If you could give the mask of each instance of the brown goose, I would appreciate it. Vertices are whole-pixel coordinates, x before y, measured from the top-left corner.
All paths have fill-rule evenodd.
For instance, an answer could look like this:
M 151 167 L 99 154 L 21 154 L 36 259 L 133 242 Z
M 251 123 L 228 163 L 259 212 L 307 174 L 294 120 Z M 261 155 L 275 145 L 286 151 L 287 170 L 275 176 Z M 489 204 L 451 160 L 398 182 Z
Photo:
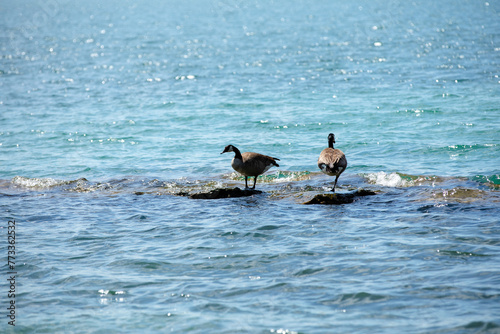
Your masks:
M 335 137 L 333 133 L 330 133 L 328 137 L 328 146 L 330 147 L 324 149 L 320 154 L 318 161 L 318 166 L 321 170 L 324 173 L 331 176 L 336 176 L 334 185 L 332 191 L 335 192 L 335 188 L 339 177 L 346 168 L 347 166 L 347 161 L 345 155 L 342 151 L 338 149 L 334 149 L 333 144 L 335 141 Z
M 231 145 L 227 145 L 224 150 L 221 154 L 228 152 L 234 152 L 235 154 L 231 164 L 234 170 L 245 176 L 245 185 L 248 189 L 247 179 L 250 175 L 254 177 L 254 184 L 252 189 L 255 189 L 256 181 L 257 177 L 265 172 L 274 165 L 275 166 L 280 167 L 276 161 L 277 159 L 279 162 L 279 159 L 257 153 L 251 152 L 247 152 L 241 153 L 235 146 Z

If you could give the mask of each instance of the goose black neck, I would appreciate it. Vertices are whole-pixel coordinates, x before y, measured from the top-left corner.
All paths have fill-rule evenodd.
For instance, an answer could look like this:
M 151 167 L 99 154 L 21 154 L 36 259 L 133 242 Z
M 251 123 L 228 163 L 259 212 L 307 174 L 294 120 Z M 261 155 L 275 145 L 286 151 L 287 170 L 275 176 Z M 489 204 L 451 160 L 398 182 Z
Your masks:
M 241 153 L 238 148 L 237 148 L 233 146 L 233 150 L 235 154 L 235 158 L 242 160 L 242 156 Z
M 332 149 L 334 148 L 333 144 L 334 142 L 331 138 L 330 140 L 329 138 L 328 143 L 329 148 L 333 148 Z

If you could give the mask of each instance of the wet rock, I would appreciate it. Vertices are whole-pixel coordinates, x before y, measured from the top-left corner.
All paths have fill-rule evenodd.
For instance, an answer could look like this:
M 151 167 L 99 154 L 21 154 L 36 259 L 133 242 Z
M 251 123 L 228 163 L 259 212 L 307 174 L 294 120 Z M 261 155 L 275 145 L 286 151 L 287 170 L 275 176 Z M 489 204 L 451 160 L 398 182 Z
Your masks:
M 203 192 L 192 194 L 189 197 L 193 199 L 210 199 L 231 198 L 251 196 L 255 194 L 261 194 L 262 191 L 250 189 L 241 189 L 237 187 L 233 188 L 218 188 L 207 192 Z
M 311 199 L 302 204 L 325 204 L 336 205 L 353 203 L 358 197 L 360 197 L 376 195 L 376 192 L 369 190 L 361 189 L 356 190 L 356 191 L 348 193 L 337 193 L 321 194 L 317 194 Z

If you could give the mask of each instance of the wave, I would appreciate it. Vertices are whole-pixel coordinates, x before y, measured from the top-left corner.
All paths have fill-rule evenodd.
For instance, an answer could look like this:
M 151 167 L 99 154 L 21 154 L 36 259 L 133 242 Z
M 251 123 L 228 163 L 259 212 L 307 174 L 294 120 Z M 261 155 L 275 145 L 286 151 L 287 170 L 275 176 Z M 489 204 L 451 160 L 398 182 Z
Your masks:
M 459 332 L 463 332 L 464 330 L 467 332 L 473 331 L 477 333 L 497 333 L 500 327 L 500 324 L 490 321 L 483 321 L 477 320 L 479 321 L 473 321 L 463 325 L 453 328 L 451 329 L 454 331 Z
M 443 182 L 447 179 L 443 177 L 433 176 L 424 176 L 412 175 L 401 173 L 396 172 L 388 173 L 382 171 L 380 172 L 364 174 L 363 175 L 366 179 L 368 183 L 381 186 L 388 187 L 410 187 L 426 185 L 434 185 L 434 184 Z
M 490 149 L 491 147 L 495 147 L 499 145 L 495 144 L 481 144 L 465 145 L 461 144 L 463 145 L 452 145 L 444 147 L 445 150 L 454 151 L 474 151 L 480 149 Z
M 20 176 L 15 176 L 11 181 L 11 185 L 15 188 L 27 189 L 37 191 L 53 189 L 60 189 L 68 191 L 83 192 L 111 189 L 124 180 L 115 180 L 107 182 L 101 182 L 93 183 L 84 178 L 81 178 L 73 180 L 60 180 L 52 178 L 31 178 Z
M 347 293 L 339 295 L 336 299 L 323 300 L 319 302 L 325 305 L 344 305 L 342 306 L 358 305 L 382 302 L 389 299 L 389 296 L 379 294 L 375 294 L 364 292 L 359 292 L 355 293 Z
M 15 176 L 11 181 L 12 185 L 16 187 L 27 188 L 27 189 L 38 190 L 48 189 L 58 187 L 73 186 L 77 185 L 77 186 L 82 184 L 88 182 L 85 178 L 82 178 L 74 180 L 59 180 L 51 178 L 31 178 L 20 176 Z
M 43 193 L 56 192 L 71 193 L 91 193 L 95 192 L 104 194 L 169 195 L 187 196 L 197 193 L 211 191 L 218 188 L 244 188 L 244 177 L 234 172 L 204 179 L 181 178 L 173 180 L 162 180 L 158 178 L 133 176 L 96 182 L 90 181 L 85 178 L 79 178 L 72 180 L 65 180 L 53 178 L 31 178 L 17 175 L 10 180 L 0 180 L 0 194 L 6 196 L 25 195 L 30 192 Z M 380 194 L 390 193 L 383 188 L 403 188 L 414 192 L 417 200 L 426 200 L 451 202 L 472 202 L 478 200 L 490 200 L 496 203 L 500 200 L 500 195 L 497 191 L 500 187 L 500 175 L 478 175 L 471 177 L 450 177 L 419 175 L 413 175 L 396 172 L 389 173 L 381 171 L 372 173 L 356 174 L 344 174 L 339 181 L 340 186 L 338 192 L 350 192 L 360 189 L 367 188 Z M 301 171 L 286 171 L 278 170 L 271 173 L 259 176 L 257 182 L 257 189 L 265 191 L 273 199 L 295 198 L 299 201 L 305 194 L 318 193 L 323 193 L 328 190 L 333 179 L 319 172 Z
M 309 180 L 314 173 L 307 171 L 301 171 L 297 172 L 293 171 L 275 171 L 275 172 L 262 175 L 259 176 L 257 180 L 258 183 L 282 183 L 296 181 Z M 240 174 L 236 172 L 232 172 L 225 177 L 232 180 L 240 180 L 241 182 L 245 178 Z
M 427 186 L 435 186 L 447 182 L 460 182 L 464 183 L 470 181 L 492 188 L 500 188 L 500 174 L 488 175 L 477 175 L 470 177 L 452 177 L 454 176 L 447 177 L 431 175 L 413 175 L 396 172 L 388 173 L 382 171 L 378 172 L 361 174 L 370 184 L 386 187 L 404 187 Z
M 203 180 L 183 178 L 172 180 L 162 180 L 155 178 L 130 177 L 100 182 L 94 182 L 90 181 L 85 178 L 80 178 L 73 180 L 64 180 L 52 178 L 32 178 L 21 176 L 15 176 L 10 181 L 6 180 L 0 180 L 0 190 L 5 189 L 37 191 L 55 191 L 59 190 L 73 192 L 80 192 L 82 193 L 100 191 L 117 192 L 133 192 L 139 194 L 151 193 L 162 194 L 175 194 L 190 193 L 198 191 L 205 191 L 220 187 L 241 187 L 244 177 L 234 171 L 233 173 L 223 175 L 219 178 L 210 178 Z M 296 181 L 309 180 L 311 173 L 307 171 L 298 172 L 290 171 L 275 171 L 277 172 L 259 176 L 257 181 L 257 185 L 264 183 L 271 184 L 277 184 L 288 183 Z
M 500 174 L 495 174 L 493 175 L 477 175 L 473 177 L 472 176 L 472 180 L 479 183 L 484 184 L 490 187 L 496 188 L 500 188 Z

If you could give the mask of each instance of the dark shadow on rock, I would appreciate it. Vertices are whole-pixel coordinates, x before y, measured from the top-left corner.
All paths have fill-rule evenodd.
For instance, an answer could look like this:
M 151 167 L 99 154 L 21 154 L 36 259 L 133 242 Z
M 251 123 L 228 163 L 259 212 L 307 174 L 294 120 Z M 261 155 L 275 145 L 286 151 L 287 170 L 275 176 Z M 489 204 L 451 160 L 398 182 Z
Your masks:
M 233 188 L 218 188 L 207 192 L 203 192 L 192 194 L 189 197 L 192 199 L 210 199 L 231 198 L 251 196 L 255 194 L 261 194 L 262 191 L 250 189 L 241 189 L 237 187 Z
M 358 197 L 360 197 L 376 195 L 376 192 L 369 190 L 359 189 L 355 191 L 350 193 L 341 193 L 319 194 L 315 195 L 313 198 L 303 203 L 304 204 L 327 204 L 336 205 L 353 203 Z

